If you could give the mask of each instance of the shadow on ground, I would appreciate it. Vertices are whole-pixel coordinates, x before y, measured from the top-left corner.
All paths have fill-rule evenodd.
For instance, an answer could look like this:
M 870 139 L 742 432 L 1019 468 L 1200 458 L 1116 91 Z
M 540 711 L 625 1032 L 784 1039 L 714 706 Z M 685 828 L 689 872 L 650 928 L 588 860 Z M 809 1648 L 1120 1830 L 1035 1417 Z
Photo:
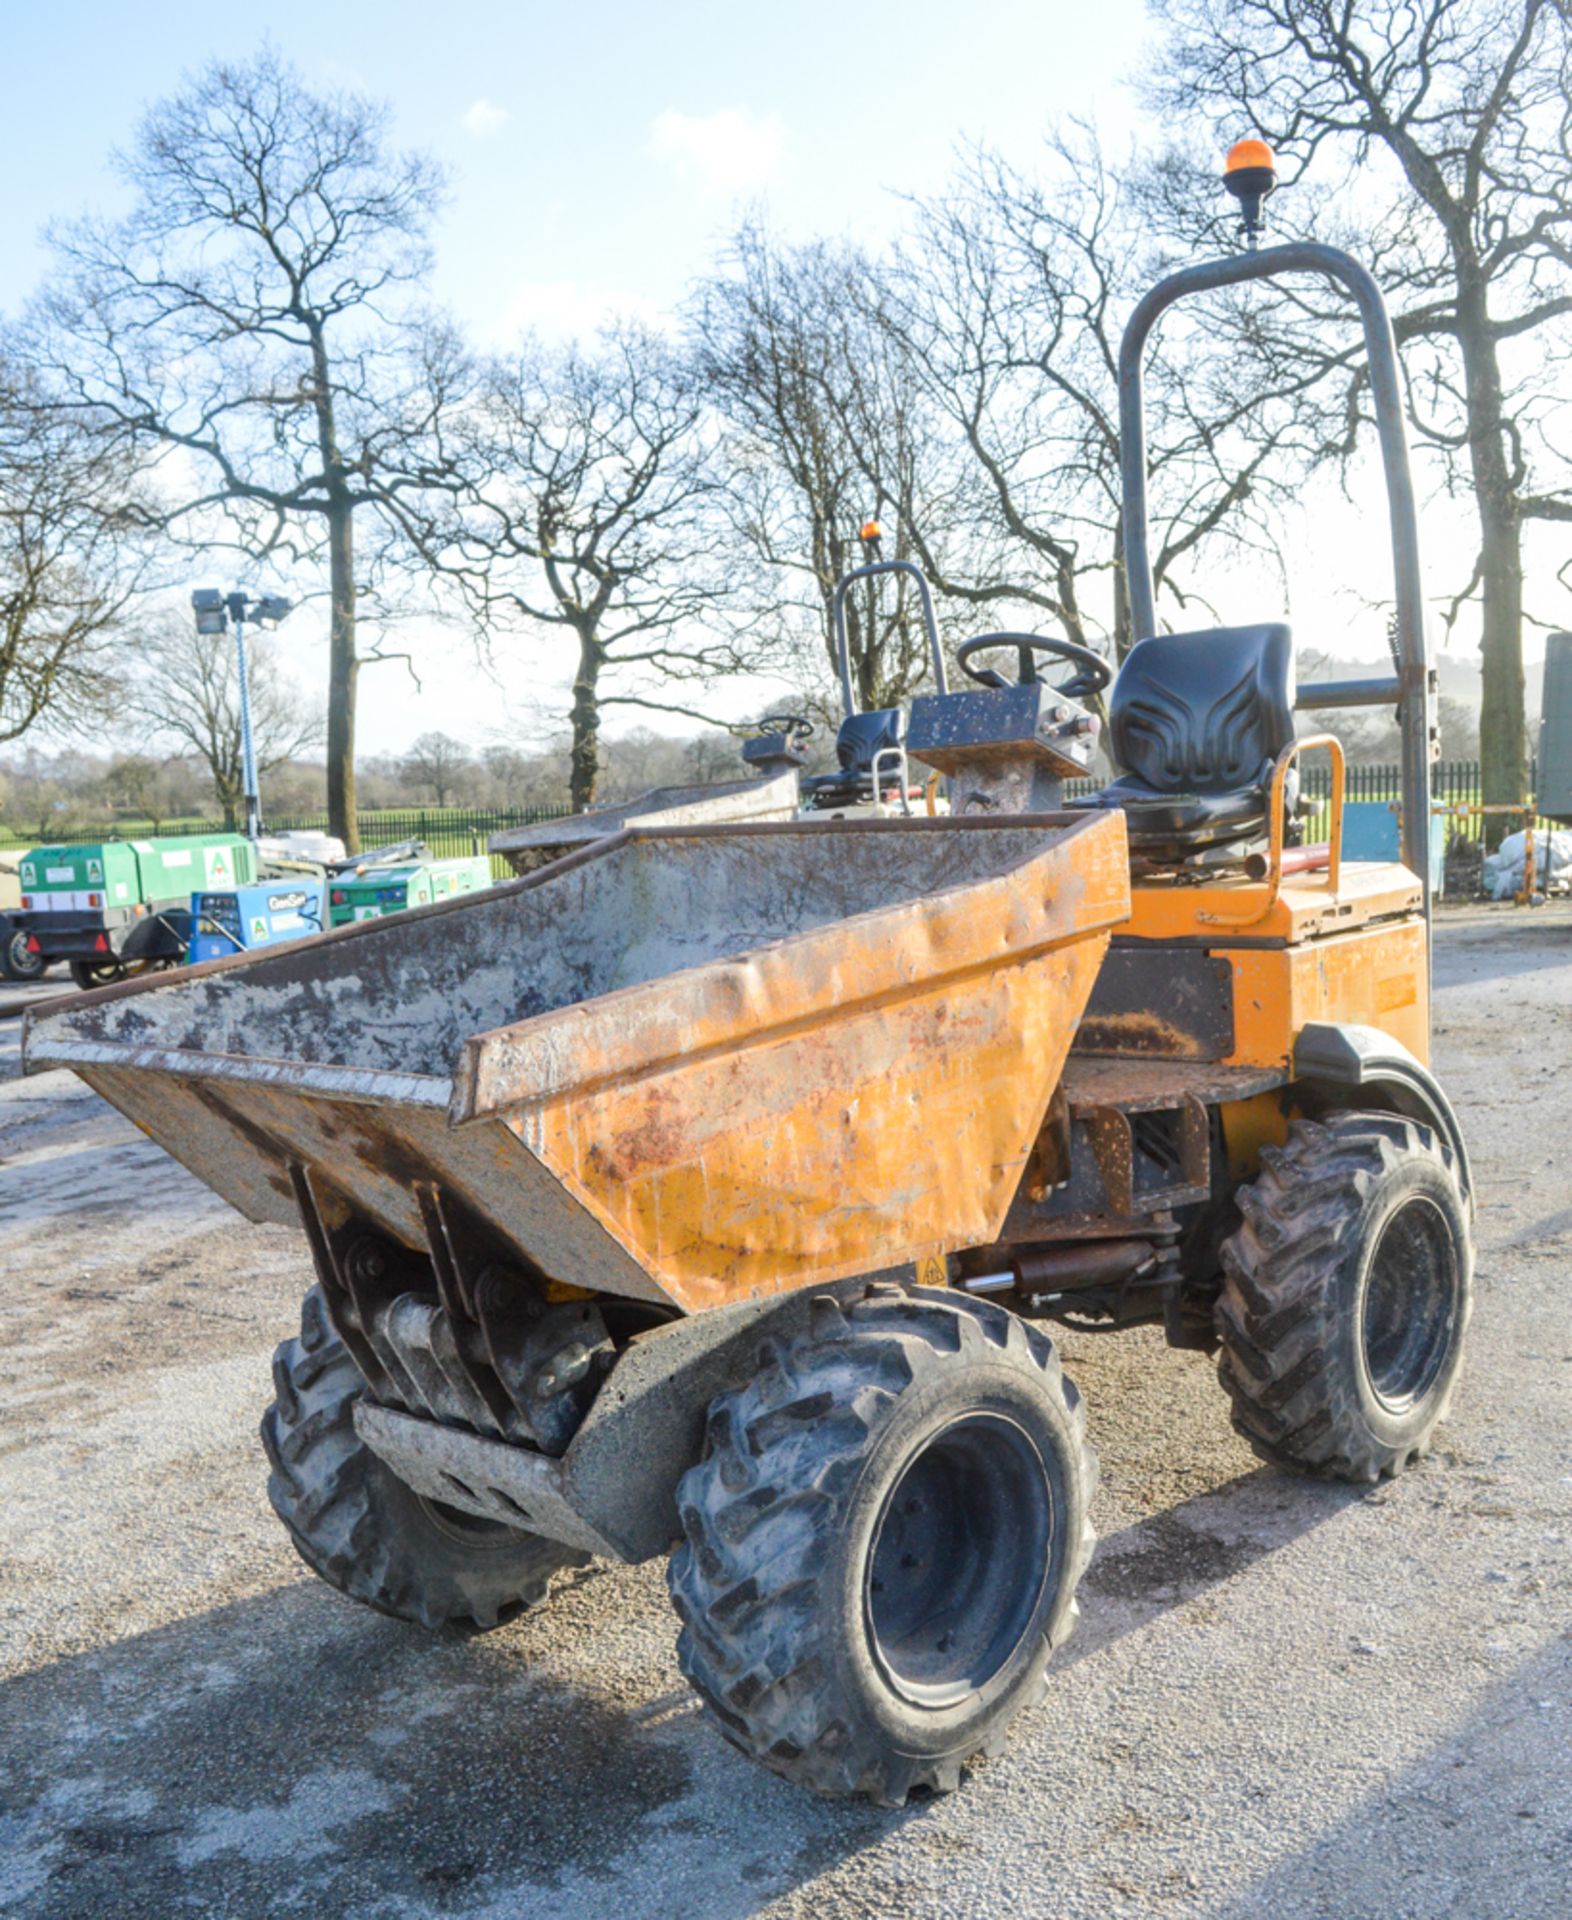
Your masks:
M 45 1668 L 0 1687 L 0 1769 L 8 1784 L 0 1820 L 0 1852 L 9 1862 L 0 1910 L 35 1920 L 196 1912 L 240 1920 L 283 1912 L 411 1917 L 476 1911 L 501 1887 L 551 1892 L 553 1913 L 674 1913 L 700 1920 L 736 1920 L 923 1816 L 821 1802 L 748 1766 L 703 1722 L 686 1691 L 601 1699 L 564 1684 L 529 1657 L 547 1639 L 539 1625 L 484 1638 L 432 1637 L 353 1607 L 305 1580 Z M 1284 1481 L 1261 1470 L 1127 1527 L 1105 1539 L 1084 1588 L 1085 1615 L 1060 1664 L 1074 1665 L 1302 1536 L 1359 1497 L 1350 1489 Z M 580 1580 L 629 1582 L 629 1615 L 644 1607 L 643 1573 L 599 1568 Z M 966 1789 L 988 1794 L 986 1769 Z M 1037 1738 L 1028 1715 L 1017 1737 Z

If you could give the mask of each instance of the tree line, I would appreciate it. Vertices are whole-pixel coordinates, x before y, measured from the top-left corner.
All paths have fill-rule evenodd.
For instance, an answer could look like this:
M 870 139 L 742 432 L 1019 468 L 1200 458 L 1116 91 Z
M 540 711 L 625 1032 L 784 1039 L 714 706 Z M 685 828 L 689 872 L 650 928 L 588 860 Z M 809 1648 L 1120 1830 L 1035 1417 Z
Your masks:
M 1478 530 L 1470 552 L 1430 551 L 1438 625 L 1478 624 L 1485 800 L 1520 800 L 1527 777 L 1522 631 L 1572 579 L 1550 542 L 1572 515 L 1565 361 L 1572 338 L 1572 11 L 1565 0 L 1152 0 L 1158 36 L 1140 87 L 1163 123 L 1194 134 L 1115 162 L 1089 122 L 1057 126 L 1031 157 L 968 151 L 945 191 L 913 205 L 900 241 L 877 253 L 834 237 L 793 242 L 749 219 L 664 328 L 615 320 L 589 338 L 480 353 L 432 302 L 427 288 L 446 184 L 430 158 L 400 149 L 380 103 L 313 89 L 275 52 L 209 68 L 147 114 L 121 164 L 131 211 L 58 226 L 46 284 L 0 334 L 0 743 L 150 696 L 114 694 L 130 650 L 158 656 L 197 732 L 213 672 L 145 609 L 217 554 L 313 584 L 328 610 L 328 688 L 319 707 L 276 711 L 281 759 L 322 737 L 333 828 L 354 841 L 356 696 L 362 672 L 406 660 L 405 622 L 439 620 L 485 652 L 528 637 L 571 670 L 567 788 L 576 808 L 598 797 L 609 717 L 714 716 L 714 689 L 731 675 L 771 676 L 822 702 L 833 654 L 829 598 L 870 514 L 936 584 L 948 634 L 1036 622 L 1122 655 L 1133 640 L 1123 585 L 1115 371 L 1119 332 L 1139 293 L 1177 260 L 1235 244 L 1217 202 L 1216 155 L 1232 137 L 1260 132 L 1279 150 L 1278 231 L 1346 244 L 1383 280 L 1405 356 L 1410 428 L 1428 492 L 1461 502 Z M 1235 563 L 1280 569 L 1287 511 L 1318 478 L 1352 485 L 1369 431 L 1369 388 L 1352 316 L 1335 295 L 1298 284 L 1212 302 L 1161 329 L 1149 378 L 1156 576 L 1166 624 L 1206 625 L 1208 576 Z M 903 699 L 924 671 L 917 606 L 897 591 L 848 608 L 854 689 L 865 706 Z

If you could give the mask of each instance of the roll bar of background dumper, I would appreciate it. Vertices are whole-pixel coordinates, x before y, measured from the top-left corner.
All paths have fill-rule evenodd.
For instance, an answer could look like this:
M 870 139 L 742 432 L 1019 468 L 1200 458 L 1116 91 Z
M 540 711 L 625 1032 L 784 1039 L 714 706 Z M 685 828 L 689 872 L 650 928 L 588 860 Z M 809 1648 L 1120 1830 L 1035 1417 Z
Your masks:
M 1182 268 L 1153 286 L 1137 305 L 1123 335 L 1119 366 L 1125 568 L 1134 639 L 1139 640 L 1156 633 L 1155 591 L 1150 561 L 1143 375 L 1144 346 L 1155 322 L 1168 307 L 1186 295 L 1289 273 L 1313 273 L 1342 285 L 1356 300 L 1362 320 L 1388 500 L 1395 583 L 1398 671 L 1395 676 L 1300 687 L 1295 705 L 1306 709 L 1396 703 L 1402 740 L 1401 841 L 1403 859 L 1422 882 L 1425 914 L 1429 915 L 1430 749 L 1433 704 L 1423 614 L 1417 513 L 1408 456 L 1397 353 L 1388 314 L 1378 284 L 1365 268 L 1343 251 L 1314 243 L 1293 243 Z
M 843 576 L 836 585 L 832 603 L 832 612 L 837 648 L 837 657 L 845 714 L 849 718 L 859 711 L 852 683 L 844 606 L 846 594 L 855 582 L 886 574 L 907 574 L 917 582 L 937 693 L 948 693 L 946 672 L 930 586 L 922 572 L 912 561 L 892 560 L 869 563 Z

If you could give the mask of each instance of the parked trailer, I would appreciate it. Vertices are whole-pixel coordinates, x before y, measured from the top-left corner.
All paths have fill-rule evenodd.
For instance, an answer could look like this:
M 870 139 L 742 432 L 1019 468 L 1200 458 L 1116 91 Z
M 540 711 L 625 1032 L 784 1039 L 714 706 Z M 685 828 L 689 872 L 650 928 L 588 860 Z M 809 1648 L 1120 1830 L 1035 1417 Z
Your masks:
M 66 961 L 77 986 L 87 987 L 123 979 L 132 973 L 178 965 L 183 960 L 190 934 L 190 905 L 195 892 L 248 884 L 257 877 L 256 850 L 242 835 L 225 833 L 34 847 L 23 856 L 19 872 L 22 896 L 19 923 L 29 954 L 45 963 Z

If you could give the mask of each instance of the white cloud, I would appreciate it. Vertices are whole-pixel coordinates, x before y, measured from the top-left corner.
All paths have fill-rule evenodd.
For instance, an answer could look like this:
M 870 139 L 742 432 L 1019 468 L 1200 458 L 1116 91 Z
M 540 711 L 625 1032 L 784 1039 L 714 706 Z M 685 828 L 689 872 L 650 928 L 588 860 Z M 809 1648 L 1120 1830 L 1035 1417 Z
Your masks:
M 670 324 L 670 318 L 655 302 L 625 290 L 588 284 L 572 279 L 524 284 L 513 292 L 492 336 L 501 344 L 510 344 L 520 332 L 532 329 L 548 339 L 564 340 L 586 335 L 614 318 L 627 317 L 657 328 Z
M 757 117 L 745 109 L 727 108 L 696 117 L 669 108 L 656 116 L 651 126 L 650 151 L 682 178 L 696 180 L 707 194 L 733 196 L 748 194 L 775 183 L 782 170 L 785 152 L 785 126 L 778 113 Z
M 462 125 L 469 134 L 478 139 L 488 138 L 498 133 L 506 123 L 509 117 L 507 110 L 486 98 L 476 100 L 462 116 Z

